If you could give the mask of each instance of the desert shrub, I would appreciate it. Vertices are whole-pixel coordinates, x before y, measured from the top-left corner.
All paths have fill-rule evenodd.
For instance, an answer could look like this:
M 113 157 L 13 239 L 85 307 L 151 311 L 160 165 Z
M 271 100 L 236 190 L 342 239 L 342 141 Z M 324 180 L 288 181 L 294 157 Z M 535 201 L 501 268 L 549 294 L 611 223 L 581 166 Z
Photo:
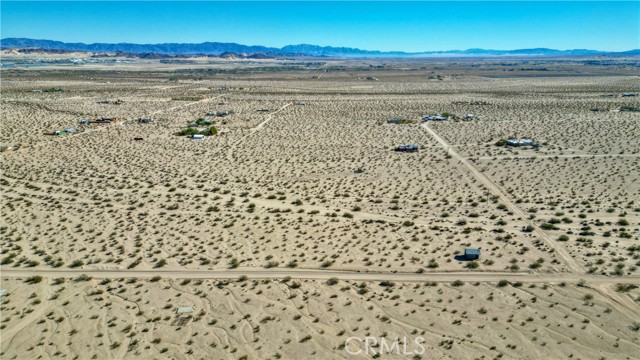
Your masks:
M 166 259 L 162 259 L 160 260 L 156 263 L 154 267 L 157 268 L 164 267 L 167 263 Z
M 470 261 L 472 262 L 468 262 L 465 267 L 471 269 L 477 269 L 480 265 L 479 263 L 475 261 Z
M 300 340 L 300 343 L 304 343 L 312 339 L 312 336 L 310 335 L 308 335 L 304 337 Z
M 86 274 L 81 274 L 81 275 L 73 280 L 77 282 L 88 281 L 92 279 L 91 276 L 90 276 Z
M 214 136 L 218 134 L 218 129 L 214 126 L 212 126 L 204 130 L 199 130 L 195 128 L 186 128 L 181 130 L 178 134 L 179 135 L 184 136 L 201 135 L 210 136 Z
M 30 284 L 36 284 L 42 282 L 43 278 L 42 276 L 37 275 L 29 277 L 25 281 L 25 283 Z
M 76 268 L 84 265 L 84 262 L 81 260 L 75 260 L 68 266 L 71 268 Z
M 639 285 L 631 284 L 617 283 L 615 288 L 617 292 L 628 292 L 639 287 L 637 286 Z
M 533 232 L 535 228 L 533 227 L 534 226 L 528 225 L 522 228 L 523 233 L 524 232 L 528 232 L 527 233 Z
M 182 129 L 179 133 L 179 135 L 186 136 L 190 136 L 194 135 L 199 134 L 199 130 L 198 130 L 194 128 L 184 128 L 186 129 Z

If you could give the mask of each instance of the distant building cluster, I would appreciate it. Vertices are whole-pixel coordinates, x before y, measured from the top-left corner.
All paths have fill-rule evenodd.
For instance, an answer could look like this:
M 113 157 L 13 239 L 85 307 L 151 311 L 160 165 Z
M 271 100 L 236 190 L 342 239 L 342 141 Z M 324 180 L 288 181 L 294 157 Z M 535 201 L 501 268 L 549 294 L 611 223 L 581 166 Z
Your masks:
M 396 148 L 396 151 L 403 152 L 412 152 L 419 151 L 419 145 L 415 144 L 409 144 L 407 145 L 402 145 Z
M 535 143 L 534 140 L 530 139 L 509 139 L 505 141 L 507 146 L 517 147 L 526 146 L 539 147 L 539 144 Z
M 448 120 L 448 116 L 445 116 L 441 114 L 438 114 L 434 115 L 427 115 L 423 117 L 422 116 L 422 121 L 444 121 Z

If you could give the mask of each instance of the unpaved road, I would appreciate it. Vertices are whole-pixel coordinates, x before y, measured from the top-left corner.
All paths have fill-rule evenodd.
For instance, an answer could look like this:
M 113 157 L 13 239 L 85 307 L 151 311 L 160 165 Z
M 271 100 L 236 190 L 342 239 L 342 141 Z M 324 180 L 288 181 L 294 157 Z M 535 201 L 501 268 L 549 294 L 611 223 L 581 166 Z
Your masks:
M 496 283 L 502 280 L 511 282 L 555 284 L 583 282 L 583 286 L 597 291 L 612 300 L 617 308 L 632 318 L 640 318 L 640 309 L 633 300 L 616 292 L 611 286 L 618 283 L 640 285 L 640 276 L 611 277 L 599 275 L 590 275 L 569 273 L 479 272 L 426 272 L 422 273 L 394 272 L 367 272 L 318 269 L 282 269 L 246 268 L 214 270 L 170 269 L 135 270 L 113 269 L 6 269 L 0 265 L 0 278 L 12 278 L 23 279 L 36 275 L 48 278 L 76 278 L 83 274 L 96 278 L 133 278 L 142 279 L 157 276 L 166 279 L 200 279 L 223 280 L 239 280 L 242 276 L 249 280 L 282 280 L 286 279 L 326 281 L 330 279 L 337 279 L 343 281 L 363 281 L 372 282 L 385 281 L 407 283 L 429 282 L 450 283 L 459 280 L 469 283 L 481 282 Z M 41 316 L 40 312 L 30 317 Z
M 531 159 L 554 158 L 598 158 L 602 157 L 607 158 L 626 158 L 624 157 L 633 158 L 640 157 L 640 154 L 559 154 L 555 155 L 549 154 L 540 155 L 536 154 L 532 154 L 530 155 L 512 155 L 490 156 L 486 156 L 477 158 L 477 160 L 487 160 L 510 159 Z
M 250 129 L 249 133 L 245 135 L 229 147 L 227 154 L 227 158 L 229 161 L 233 161 L 233 153 L 236 146 L 243 142 L 246 138 L 250 136 L 256 132 L 261 130 L 265 127 L 267 123 L 271 121 L 274 115 L 284 110 L 294 103 L 288 103 L 268 115 L 265 120 L 264 120 L 253 128 Z
M 6 269 L 0 267 L 0 277 L 9 278 L 24 278 L 36 275 L 51 278 L 73 278 L 83 274 L 98 278 L 149 278 L 155 276 L 159 276 L 163 278 L 188 279 L 237 279 L 244 275 L 250 279 L 271 279 L 276 280 L 286 278 L 316 280 L 327 280 L 335 277 L 340 280 L 369 281 L 424 282 L 426 281 L 449 282 L 460 280 L 471 282 L 497 282 L 501 280 L 518 281 L 529 283 L 546 283 L 577 282 L 583 280 L 588 284 L 606 284 L 625 283 L 640 284 L 640 276 L 610 277 L 598 275 L 589 275 L 569 273 L 553 273 L 497 272 L 425 272 L 421 273 L 413 272 L 368 272 L 313 269 L 280 269 L 248 268 L 213 270 L 172 269 L 131 270 L 121 269 Z
M 218 96 L 207 98 L 200 100 L 195 101 L 186 103 L 186 104 L 177 105 L 169 108 L 158 110 L 152 113 L 152 115 L 156 115 L 170 111 L 177 109 L 178 109 L 191 106 L 197 104 L 206 103 L 218 98 L 219 98 L 225 95 L 218 95 Z
M 564 247 L 559 245 L 545 233 L 534 223 L 529 220 L 527 214 L 518 207 L 508 198 L 498 185 L 480 171 L 470 162 L 462 156 L 432 129 L 428 126 L 428 122 L 419 126 L 424 129 L 444 147 L 452 157 L 458 159 L 486 188 L 499 197 L 500 201 L 506 205 L 512 212 L 520 217 L 531 226 L 534 228 L 533 233 L 546 241 L 547 245 L 560 257 L 571 272 L 584 273 L 585 271 L 584 267 L 577 263 Z

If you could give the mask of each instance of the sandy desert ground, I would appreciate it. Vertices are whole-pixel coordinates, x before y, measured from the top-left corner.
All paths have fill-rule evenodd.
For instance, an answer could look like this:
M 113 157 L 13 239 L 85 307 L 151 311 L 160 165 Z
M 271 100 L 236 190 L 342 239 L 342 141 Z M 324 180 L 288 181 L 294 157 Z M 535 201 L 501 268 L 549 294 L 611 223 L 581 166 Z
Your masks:
M 380 358 L 462 359 L 634 359 L 640 352 L 640 111 L 640 97 L 622 95 L 640 92 L 637 59 L 581 65 L 559 61 L 545 63 L 449 62 L 338 61 L 278 63 L 181 66 L 142 65 L 17 68 L 3 70 L 1 83 L 2 215 L 0 221 L 2 312 L 0 356 L 7 359 L 88 358 L 219 359 Z M 344 346 L 348 337 L 424 338 L 424 352 L 350 355 L 359 345 Z M 219 133 L 200 141 L 176 134 L 200 118 L 210 120 Z M 533 138 L 543 146 L 537 148 L 509 148 L 495 143 L 508 138 Z M 460 256 L 466 247 L 481 248 L 479 261 L 463 261 Z M 449 112 L 448 121 L 420 123 L 423 115 Z M 400 153 L 392 150 L 402 144 L 420 144 L 418 153 Z M 111 124 L 79 124 L 79 119 L 118 118 Z M 73 134 L 54 136 L 50 132 L 75 127 Z M 411 119 L 408 124 L 387 124 L 389 118 Z M 182 306 L 192 306 L 190 313 L 175 313 Z M 152 124 L 138 123 L 138 118 L 155 118 Z M 119 98 L 120 104 L 100 103 Z M 228 116 L 206 115 L 226 111 Z

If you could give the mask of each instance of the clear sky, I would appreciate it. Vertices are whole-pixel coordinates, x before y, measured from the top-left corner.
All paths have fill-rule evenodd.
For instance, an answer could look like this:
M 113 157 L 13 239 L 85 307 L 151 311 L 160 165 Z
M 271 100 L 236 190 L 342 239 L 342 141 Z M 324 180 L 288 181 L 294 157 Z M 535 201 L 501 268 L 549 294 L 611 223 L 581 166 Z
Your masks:
M 495 49 L 513 49 L 543 47 L 561 49 L 585 48 L 598 50 L 617 51 L 640 48 L 640 1 L 610 2 L 598 1 L 576 2 L 537 1 L 531 2 L 512 1 L 492 2 L 485 1 L 417 2 L 270 2 L 266 1 L 206 2 L 132 2 L 116 1 L 102 2 L 4 1 L 0 3 L 1 37 L 25 37 L 69 42 L 196 43 L 211 41 L 280 47 L 285 45 L 303 43 L 327 46 L 344 46 L 372 50 L 426 51 L 476 48 Z

